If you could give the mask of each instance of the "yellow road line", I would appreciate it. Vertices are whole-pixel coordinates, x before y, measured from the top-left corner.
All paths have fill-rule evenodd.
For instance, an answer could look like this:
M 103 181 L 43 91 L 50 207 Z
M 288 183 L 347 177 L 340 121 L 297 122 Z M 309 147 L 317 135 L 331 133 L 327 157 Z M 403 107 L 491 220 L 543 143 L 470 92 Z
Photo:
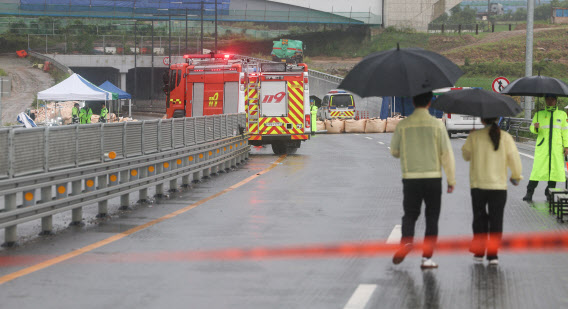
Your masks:
M 154 220 L 110 237 L 87 246 L 37 264 L 12 273 L 4 276 L 0 277 L 0 285 L 26 275 L 46 268 L 65 261 L 75 257 L 119 240 L 125 237 L 171 218 L 179 215 L 220 196 L 233 190 L 249 182 L 259 176 L 266 173 L 275 167 L 285 159 L 286 155 L 282 155 L 273 163 L 268 167 L 260 172 L 247 178 L 232 186 L 186 207 Z

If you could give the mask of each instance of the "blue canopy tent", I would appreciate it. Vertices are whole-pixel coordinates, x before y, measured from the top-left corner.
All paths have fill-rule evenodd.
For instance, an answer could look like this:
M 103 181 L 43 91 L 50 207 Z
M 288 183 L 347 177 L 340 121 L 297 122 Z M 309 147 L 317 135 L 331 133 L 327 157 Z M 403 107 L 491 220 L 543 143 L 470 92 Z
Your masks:
M 107 91 L 118 94 L 117 95 L 119 100 L 123 100 L 128 99 L 129 101 L 129 117 L 131 117 L 131 95 L 128 93 L 119 88 L 107 80 L 102 84 L 98 87 L 100 88 Z M 111 113 L 113 112 L 111 107 Z
M 407 116 L 413 113 L 414 107 L 411 97 L 383 97 L 383 102 L 381 107 L 380 116 L 381 119 L 385 119 L 397 113 L 403 116 Z M 440 119 L 443 115 L 443 112 L 433 108 L 429 109 L 430 114 Z

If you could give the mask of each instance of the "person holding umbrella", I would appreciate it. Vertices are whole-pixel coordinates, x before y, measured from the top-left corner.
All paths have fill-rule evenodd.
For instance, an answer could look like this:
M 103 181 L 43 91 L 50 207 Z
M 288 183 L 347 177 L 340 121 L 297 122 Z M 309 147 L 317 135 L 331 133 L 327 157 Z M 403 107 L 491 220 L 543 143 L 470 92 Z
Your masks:
M 548 196 L 550 188 L 556 188 L 556 182 L 565 182 L 566 178 L 564 166 L 564 156 L 568 154 L 568 129 L 567 116 L 566 112 L 556 109 L 557 97 L 553 94 L 545 94 L 545 98 L 546 106 L 545 110 L 538 111 L 533 118 L 530 128 L 531 132 L 537 135 L 533 166 L 526 194 L 523 199 L 531 204 L 533 195 L 539 181 L 548 181 L 545 191 L 545 195 Z
M 521 110 L 520 106 L 511 98 L 501 94 L 479 89 L 469 89 L 465 90 L 455 90 L 441 96 L 435 101 L 434 107 L 448 113 L 464 114 L 480 117 L 486 128 L 471 132 L 462 148 L 463 159 L 470 162 L 470 182 L 472 202 L 473 221 L 472 226 L 474 235 L 470 250 L 474 255 L 474 261 L 481 262 L 486 253 L 490 265 L 498 265 L 497 253 L 502 234 L 503 216 L 507 195 L 507 167 L 512 171 L 510 180 L 516 186 L 522 178 L 521 173 L 522 168 L 519 154 L 512 136 L 508 133 L 500 130 L 496 123 L 497 117 L 517 115 Z
M 413 97 L 414 111 L 409 117 L 401 121 L 397 126 L 391 140 L 391 154 L 395 157 L 401 159 L 401 163 L 403 182 L 403 207 L 401 248 L 394 254 L 393 263 L 398 264 L 402 262 L 407 254 L 411 251 L 413 242 L 416 222 L 420 214 L 422 202 L 425 202 L 426 227 L 421 268 L 437 268 L 438 264 L 431 259 L 438 234 L 438 222 L 441 206 L 442 184 L 442 166 L 446 174 L 448 183 L 447 192 L 452 193 L 456 182 L 455 177 L 455 162 L 450 140 L 443 123 L 431 116 L 428 110 L 431 104 L 432 91 Z
M 498 265 L 498 250 L 502 235 L 503 225 L 503 217 L 507 196 L 507 167 L 512 171 L 510 180 L 516 187 L 522 178 L 521 174 L 522 168 L 520 156 L 513 138 L 508 132 L 501 131 L 496 122 L 496 118 L 481 119 L 486 128 L 471 132 L 462 148 L 463 159 L 470 162 L 470 181 L 473 216 L 472 226 L 474 235 L 470 250 L 474 255 L 475 262 L 482 262 L 486 253 L 490 265 Z

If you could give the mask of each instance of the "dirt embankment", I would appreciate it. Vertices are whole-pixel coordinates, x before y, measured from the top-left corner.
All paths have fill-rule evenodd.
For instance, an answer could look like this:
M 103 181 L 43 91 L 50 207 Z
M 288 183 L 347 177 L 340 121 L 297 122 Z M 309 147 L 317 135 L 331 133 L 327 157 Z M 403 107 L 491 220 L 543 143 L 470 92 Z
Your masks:
M 37 93 L 50 87 L 54 84 L 53 78 L 47 73 L 32 67 L 32 63 L 26 58 L 18 58 L 15 54 L 4 54 L 0 55 L 0 67 L 8 74 L 12 81 L 12 87 L 10 96 L 1 98 L 2 110 L 2 125 L 17 123 L 16 118 L 20 112 L 25 112 L 27 108 L 31 108 L 31 106 Z

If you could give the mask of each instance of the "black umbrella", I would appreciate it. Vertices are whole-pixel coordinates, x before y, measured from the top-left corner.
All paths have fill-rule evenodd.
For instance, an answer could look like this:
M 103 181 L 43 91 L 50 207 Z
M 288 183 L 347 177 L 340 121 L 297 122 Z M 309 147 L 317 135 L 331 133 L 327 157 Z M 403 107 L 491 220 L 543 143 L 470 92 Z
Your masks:
M 401 48 L 397 48 L 386 51 L 374 53 L 366 57 L 355 66 L 342 81 L 338 88 L 348 90 L 362 97 L 383 96 L 403 96 L 410 97 L 436 89 L 454 86 L 455 82 L 463 73 L 459 67 L 445 57 L 434 52 L 418 48 Z
M 547 94 L 554 94 L 558 96 L 568 96 L 568 85 L 561 80 L 552 77 L 542 76 L 530 76 L 526 77 L 520 78 L 511 83 L 500 92 L 503 94 L 518 96 L 528 96 L 541 97 Z
M 497 118 L 503 116 L 514 116 L 522 111 L 521 107 L 510 97 L 497 93 L 481 89 L 467 89 L 463 90 L 457 90 L 451 91 L 440 96 L 432 103 L 432 106 L 447 113 L 452 113 L 470 115 L 482 118 Z

